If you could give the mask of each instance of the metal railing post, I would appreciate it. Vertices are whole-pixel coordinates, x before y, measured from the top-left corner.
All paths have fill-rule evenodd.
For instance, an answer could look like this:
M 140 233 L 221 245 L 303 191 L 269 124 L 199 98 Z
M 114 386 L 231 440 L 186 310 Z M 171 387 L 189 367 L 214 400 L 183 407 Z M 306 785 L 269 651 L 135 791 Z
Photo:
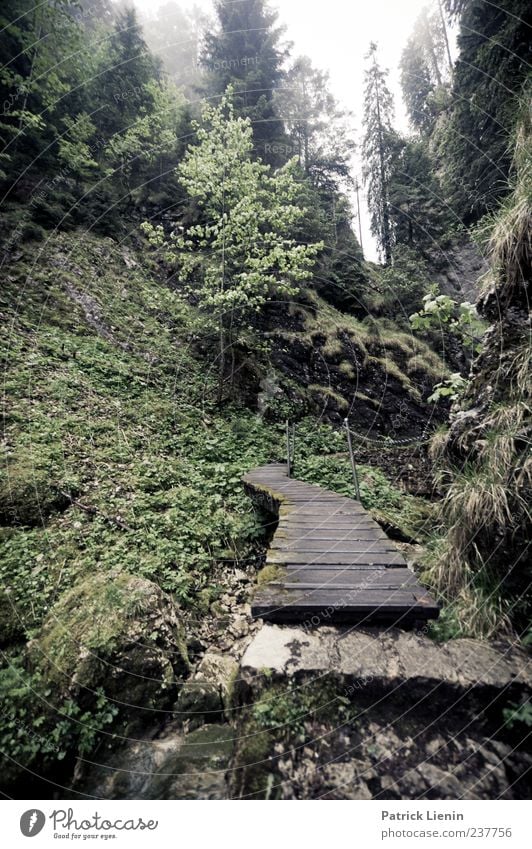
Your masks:
M 347 417 L 344 421 L 344 425 L 346 430 L 348 443 L 349 453 L 353 476 L 356 498 L 360 502 L 360 492 L 358 476 L 354 455 L 352 441 L 351 433 Z
M 286 420 L 286 441 L 287 459 L 286 463 L 287 471 L 287 475 L 290 479 L 291 473 L 291 462 L 290 439 L 290 424 L 289 420 Z
M 296 426 L 294 422 L 292 425 L 292 443 L 291 464 L 291 468 L 292 472 L 293 472 L 295 464 L 295 440 Z

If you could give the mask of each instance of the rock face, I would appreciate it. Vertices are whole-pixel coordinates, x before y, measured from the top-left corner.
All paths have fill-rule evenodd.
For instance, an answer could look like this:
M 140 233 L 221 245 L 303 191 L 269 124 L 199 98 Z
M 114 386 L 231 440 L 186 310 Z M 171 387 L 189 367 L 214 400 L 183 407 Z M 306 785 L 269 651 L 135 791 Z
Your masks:
M 205 725 L 189 734 L 184 734 L 181 729 L 167 729 L 162 739 L 147 739 L 131 740 L 110 755 L 100 752 L 98 757 L 99 763 L 90 766 L 74 785 L 74 791 L 106 799 L 199 799 L 214 800 L 227 798 L 226 772 L 233 747 L 233 731 L 230 725 Z
M 328 799 L 493 798 L 526 798 L 525 774 L 532 761 L 505 729 L 502 710 L 510 703 L 519 703 L 532 687 L 532 681 L 526 655 L 514 646 L 459 639 L 441 646 L 418 634 L 397 631 L 324 628 L 311 632 L 296 628 L 267 625 L 261 630 L 244 655 L 237 690 L 241 708 L 236 751 L 231 777 L 231 793 L 236 798 Z
M 231 656 L 212 652 L 208 652 L 201 661 L 196 672 L 183 686 L 180 692 L 176 707 L 174 712 L 178 714 L 181 722 L 187 723 L 189 728 L 193 728 L 205 722 L 210 723 L 223 722 L 229 712 L 230 694 L 232 683 L 238 672 L 238 664 Z
M 467 301 L 474 303 L 478 296 L 479 280 L 488 270 L 488 265 L 473 242 L 467 241 L 452 246 L 445 251 L 446 264 L 441 272 L 432 275 L 438 284 L 441 292 L 458 301 Z

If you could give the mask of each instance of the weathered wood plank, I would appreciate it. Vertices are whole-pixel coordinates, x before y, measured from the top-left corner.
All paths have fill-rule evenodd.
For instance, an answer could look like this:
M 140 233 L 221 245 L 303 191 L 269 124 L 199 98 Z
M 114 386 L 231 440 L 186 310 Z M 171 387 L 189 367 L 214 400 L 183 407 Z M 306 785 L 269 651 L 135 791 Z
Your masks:
M 293 584 L 309 585 L 307 587 L 334 586 L 344 585 L 348 587 L 363 586 L 375 586 L 379 588 L 418 587 L 416 576 L 408 569 L 377 570 L 373 571 L 346 569 L 314 569 L 310 567 L 304 567 L 298 570 L 290 569 L 286 570 L 283 580 L 284 585 L 289 586 Z
M 399 552 L 392 552 L 366 551 L 354 553 L 331 552 L 308 554 L 291 551 L 278 552 L 270 549 L 267 555 L 267 562 L 274 564 L 331 564 L 336 565 L 360 563 L 394 566 L 405 566 L 405 560 Z
M 270 550 L 281 552 L 291 552 L 296 551 L 301 554 L 335 553 L 348 554 L 368 553 L 370 554 L 387 552 L 398 553 L 391 543 L 378 538 L 372 538 L 363 540 L 357 539 L 319 540 L 293 536 L 289 535 L 287 540 L 271 546 Z

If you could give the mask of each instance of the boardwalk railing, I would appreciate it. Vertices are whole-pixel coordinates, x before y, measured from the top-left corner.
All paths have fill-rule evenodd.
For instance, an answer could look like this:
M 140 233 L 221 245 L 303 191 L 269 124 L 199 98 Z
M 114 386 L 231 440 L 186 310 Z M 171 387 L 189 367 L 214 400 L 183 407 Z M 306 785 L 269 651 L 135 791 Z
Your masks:
M 286 420 L 286 467 L 287 477 L 291 478 L 294 467 L 295 453 L 295 443 L 296 427 L 295 423 Z M 347 417 L 344 421 L 344 426 L 347 436 L 347 441 L 351 466 L 353 475 L 354 489 L 356 500 L 360 501 L 360 490 L 358 474 L 355 459 L 352 440 L 352 434 L 349 425 Z

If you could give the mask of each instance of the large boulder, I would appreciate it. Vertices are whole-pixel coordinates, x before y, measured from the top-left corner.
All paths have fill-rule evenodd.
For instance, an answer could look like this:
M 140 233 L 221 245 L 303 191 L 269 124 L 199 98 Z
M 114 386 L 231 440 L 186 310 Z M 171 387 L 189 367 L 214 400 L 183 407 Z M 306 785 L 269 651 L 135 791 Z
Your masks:
M 182 631 L 175 606 L 157 585 L 145 579 L 119 572 L 96 575 L 79 582 L 58 601 L 50 611 L 38 637 L 30 643 L 28 651 L 29 662 L 55 690 L 55 697 L 72 698 L 82 706 L 92 707 L 98 691 L 103 690 L 107 698 L 114 701 L 122 714 L 133 716 L 150 709 L 164 709 L 175 701 L 180 680 L 188 671 Z
M 233 684 L 238 674 L 238 664 L 230 655 L 212 652 L 206 654 L 201 661 L 196 672 L 183 686 L 179 695 L 175 710 L 181 722 L 186 723 L 189 728 L 196 727 L 204 722 L 209 723 L 223 722 L 227 718 Z

